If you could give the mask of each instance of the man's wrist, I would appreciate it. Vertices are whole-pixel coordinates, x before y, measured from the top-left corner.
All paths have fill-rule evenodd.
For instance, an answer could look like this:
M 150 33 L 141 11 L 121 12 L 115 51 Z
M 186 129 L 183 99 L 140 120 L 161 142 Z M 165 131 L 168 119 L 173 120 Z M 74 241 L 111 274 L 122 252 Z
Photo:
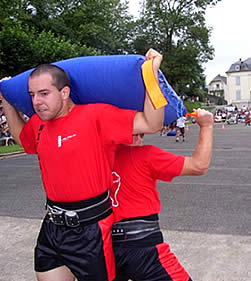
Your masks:
M 209 124 L 207 125 L 200 125 L 200 129 L 213 129 L 213 124 Z

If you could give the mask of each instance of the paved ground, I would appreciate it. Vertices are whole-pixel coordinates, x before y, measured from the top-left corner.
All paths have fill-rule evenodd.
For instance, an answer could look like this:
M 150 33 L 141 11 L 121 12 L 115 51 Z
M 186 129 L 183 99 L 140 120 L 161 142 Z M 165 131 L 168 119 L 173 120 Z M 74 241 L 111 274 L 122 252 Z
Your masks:
M 251 127 L 246 127 L 242 124 L 225 126 L 223 130 L 221 124 L 216 124 L 214 131 L 214 152 L 211 166 L 207 175 L 200 177 L 183 177 L 177 178 L 171 183 L 160 182 L 158 187 L 163 205 L 161 216 L 161 221 L 166 241 L 170 243 L 171 248 L 192 276 L 194 281 L 251 281 L 251 275 L 251 140 Z M 34 281 L 33 264 L 33 248 L 43 214 L 44 196 L 42 189 L 40 176 L 36 158 L 32 156 L 23 155 L 11 157 L 0 157 L 0 188 L 1 192 L 0 201 L 0 281 Z M 198 135 L 197 125 L 190 125 L 185 143 L 176 143 L 174 137 L 146 136 L 146 143 L 153 143 L 172 152 L 186 155 L 190 155 L 195 145 Z

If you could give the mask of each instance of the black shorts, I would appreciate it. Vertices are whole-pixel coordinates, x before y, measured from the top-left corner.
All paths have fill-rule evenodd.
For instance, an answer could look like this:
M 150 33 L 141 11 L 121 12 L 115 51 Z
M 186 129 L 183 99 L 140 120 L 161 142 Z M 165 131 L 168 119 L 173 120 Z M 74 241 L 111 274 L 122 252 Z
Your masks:
M 114 244 L 114 249 L 116 264 L 116 277 L 115 281 L 127 281 L 131 279 L 135 281 L 140 281 L 144 280 L 151 281 L 193 281 L 172 252 L 171 252 L 168 243 L 162 243 L 155 245 L 147 246 L 143 246 L 143 241 L 134 241 L 134 243 L 126 243 Z M 149 242 L 149 237 L 147 239 Z
M 179 130 L 182 136 L 183 135 L 185 134 L 185 128 L 184 127 L 180 128 L 181 127 L 176 127 L 176 130 Z
M 96 223 L 88 225 L 81 225 L 73 228 L 69 227 L 56 225 L 49 220 L 48 216 L 46 216 L 42 224 L 35 249 L 35 272 L 45 272 L 64 265 L 68 267 L 79 281 L 110 281 L 114 279 L 115 275 L 115 266 L 111 238 L 111 229 L 113 221 L 113 213 L 106 218 Z

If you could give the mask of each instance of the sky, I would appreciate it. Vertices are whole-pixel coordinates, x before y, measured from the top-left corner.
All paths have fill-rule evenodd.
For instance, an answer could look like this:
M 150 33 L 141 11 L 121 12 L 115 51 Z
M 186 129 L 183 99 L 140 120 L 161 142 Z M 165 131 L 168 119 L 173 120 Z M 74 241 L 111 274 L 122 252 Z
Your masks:
M 227 76 L 225 72 L 228 71 L 231 65 L 232 64 L 240 59 L 245 60 L 251 57 L 251 26 L 250 22 L 251 4 L 251 0 L 223 0 L 214 7 L 207 9 L 206 16 L 206 25 L 213 28 L 210 39 L 210 44 L 215 48 L 214 59 L 205 64 L 204 66 L 207 84 L 219 74 L 223 76 Z M 136 16 L 139 9 L 139 0 L 130 0 L 129 7 L 131 13 Z

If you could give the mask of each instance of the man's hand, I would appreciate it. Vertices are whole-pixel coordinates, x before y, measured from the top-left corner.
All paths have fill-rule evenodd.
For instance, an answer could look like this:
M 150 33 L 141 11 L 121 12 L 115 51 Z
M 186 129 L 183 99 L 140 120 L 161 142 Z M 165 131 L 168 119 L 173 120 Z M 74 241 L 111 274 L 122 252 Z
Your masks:
M 8 80 L 12 77 L 8 76 L 10 77 L 5 77 L 1 79 L 0 78 L 0 83 L 5 80 Z M 3 95 L 2 94 L 0 90 L 0 99 L 4 99 Z
M 157 73 L 160 67 L 163 57 L 160 53 L 155 50 L 151 48 L 147 51 L 146 55 L 145 55 L 147 60 L 153 59 L 153 69 L 154 73 L 158 75 Z
M 203 109 L 198 109 L 194 111 L 197 113 L 196 121 L 198 125 L 202 128 L 203 127 L 212 127 L 214 123 L 213 116 L 213 114 L 208 111 L 207 111 Z
M 5 116 L 6 116 L 10 132 L 12 136 L 17 144 L 21 144 L 19 137 L 21 131 L 25 123 L 23 119 L 21 117 L 18 111 L 2 96 L 1 91 L 0 93 L 0 97 L 2 100 L 3 109 Z M 0 80 L 0 82 L 10 79 L 12 77 L 5 77 Z

